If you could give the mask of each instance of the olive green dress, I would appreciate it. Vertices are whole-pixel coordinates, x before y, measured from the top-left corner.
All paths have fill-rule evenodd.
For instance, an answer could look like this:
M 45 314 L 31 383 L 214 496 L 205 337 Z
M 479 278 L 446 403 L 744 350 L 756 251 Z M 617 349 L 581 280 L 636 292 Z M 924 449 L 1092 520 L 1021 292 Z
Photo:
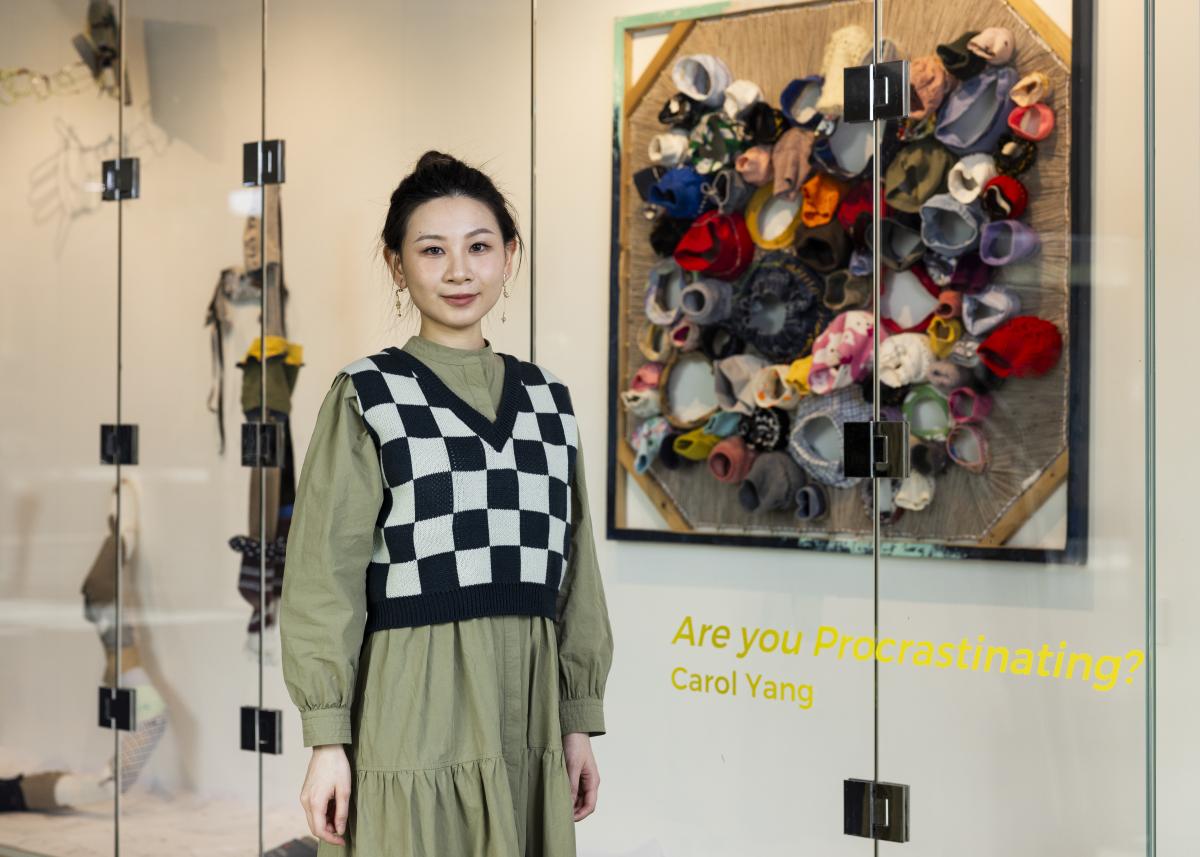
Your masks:
M 322 404 L 301 472 L 287 548 L 280 617 L 284 680 L 289 694 L 302 716 L 304 746 L 345 743 L 354 778 L 344 848 L 321 842 L 317 854 L 363 857 L 563 857 L 576 854 L 572 803 L 562 744 L 564 733 L 605 734 L 602 701 L 612 655 L 612 634 L 594 546 L 581 451 L 572 488 L 572 546 L 558 600 L 558 621 L 540 616 L 502 615 L 363 634 L 366 615 L 365 571 L 371 557 L 373 532 L 384 489 L 377 453 L 362 417 L 351 379 L 339 372 Z M 460 399 L 493 421 L 503 388 L 504 362 L 487 341 L 480 350 L 449 347 L 415 335 L 402 348 L 426 364 Z

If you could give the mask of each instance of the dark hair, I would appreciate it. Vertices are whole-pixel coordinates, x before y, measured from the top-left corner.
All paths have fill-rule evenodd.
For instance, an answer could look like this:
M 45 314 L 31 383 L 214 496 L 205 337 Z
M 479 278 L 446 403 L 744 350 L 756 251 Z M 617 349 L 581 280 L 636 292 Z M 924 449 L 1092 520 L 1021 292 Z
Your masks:
M 518 231 L 512 207 L 489 176 L 452 156 L 435 150 L 428 150 L 420 157 L 413 171 L 402 180 L 391 195 L 390 205 L 382 232 L 383 245 L 394 253 L 399 254 L 410 217 L 419 206 L 428 201 L 446 196 L 466 196 L 474 199 L 490 208 L 499 225 L 504 245 L 515 239 L 523 257 L 524 244 Z

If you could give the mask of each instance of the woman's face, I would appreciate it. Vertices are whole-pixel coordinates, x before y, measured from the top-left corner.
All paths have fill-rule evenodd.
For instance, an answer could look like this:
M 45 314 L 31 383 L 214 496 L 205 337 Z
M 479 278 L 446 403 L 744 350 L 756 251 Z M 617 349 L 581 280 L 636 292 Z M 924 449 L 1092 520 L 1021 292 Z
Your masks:
M 506 247 L 503 242 L 498 222 L 488 206 L 470 197 L 455 196 L 432 199 L 415 209 L 408 221 L 398 264 L 393 270 L 397 285 L 408 290 L 425 323 L 433 322 L 451 329 L 467 329 L 477 324 L 499 299 L 504 282 L 510 274 L 515 241 Z

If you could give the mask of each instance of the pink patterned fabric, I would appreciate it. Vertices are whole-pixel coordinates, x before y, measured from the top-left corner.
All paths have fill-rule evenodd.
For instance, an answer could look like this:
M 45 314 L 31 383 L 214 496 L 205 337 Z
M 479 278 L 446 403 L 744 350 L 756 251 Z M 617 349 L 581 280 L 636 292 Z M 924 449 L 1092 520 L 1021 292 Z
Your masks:
M 664 364 L 658 361 L 643 363 L 635 373 L 630 384 L 630 389 L 636 391 L 654 390 L 658 388 Z
M 859 309 L 838 314 L 814 342 L 812 367 L 809 377 L 809 386 L 813 393 L 822 395 L 862 380 L 870 374 L 873 346 L 873 314 Z M 880 330 L 881 341 L 886 338 L 886 331 Z

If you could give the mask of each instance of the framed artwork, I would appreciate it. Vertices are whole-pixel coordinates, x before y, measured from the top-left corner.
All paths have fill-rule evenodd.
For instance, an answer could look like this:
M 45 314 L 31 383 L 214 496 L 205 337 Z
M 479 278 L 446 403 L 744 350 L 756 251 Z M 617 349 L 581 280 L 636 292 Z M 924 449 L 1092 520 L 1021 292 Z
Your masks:
M 616 20 L 610 302 L 608 538 L 759 546 L 855 553 L 871 552 L 870 480 L 846 478 L 840 464 L 843 425 L 872 418 L 872 123 L 846 120 L 843 69 L 872 62 L 870 0 L 829 1 L 749 8 L 723 3 Z M 1089 0 L 1075 0 L 1069 35 L 1031 0 L 909 0 L 885 5 L 882 60 L 909 60 L 910 116 L 880 124 L 880 405 L 886 419 L 908 419 L 912 475 L 906 480 L 880 480 L 884 555 L 1080 563 L 1086 560 L 1090 235 L 1092 12 Z M 635 77 L 633 51 L 643 37 L 658 47 Z

